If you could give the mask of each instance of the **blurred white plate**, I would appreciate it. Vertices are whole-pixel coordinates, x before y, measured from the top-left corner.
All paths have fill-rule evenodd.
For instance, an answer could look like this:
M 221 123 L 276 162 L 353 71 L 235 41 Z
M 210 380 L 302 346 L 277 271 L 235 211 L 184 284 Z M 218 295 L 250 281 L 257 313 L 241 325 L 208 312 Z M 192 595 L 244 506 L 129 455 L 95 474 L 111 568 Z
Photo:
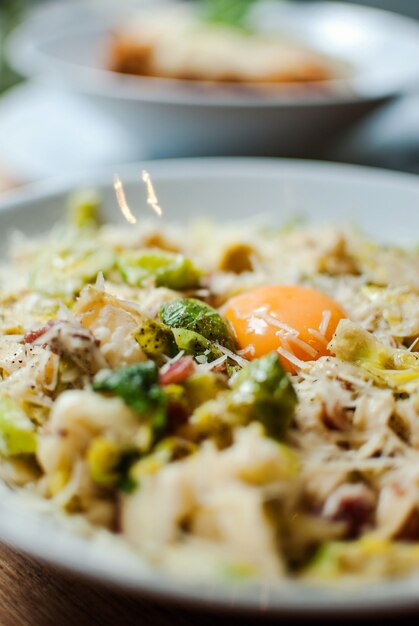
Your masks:
M 127 140 L 123 129 L 106 116 L 101 115 L 95 107 L 71 94 L 28 82 L 20 85 L 3 95 L 0 101 L 0 162 L 17 181 L 28 182 L 44 178 L 63 177 L 97 167 L 131 161 L 141 153 L 140 144 L 136 148 L 135 154 L 130 153 Z
M 338 132 L 382 103 L 419 85 L 419 23 L 394 14 L 353 5 L 328 2 L 299 3 L 277 2 L 262 3 L 253 17 L 255 21 L 272 29 L 282 30 L 326 53 L 347 60 L 354 68 L 353 76 L 344 80 L 326 81 L 323 89 L 279 89 L 268 94 L 257 94 L 251 89 L 216 86 L 203 82 L 191 82 L 119 75 L 106 70 L 106 44 L 110 29 L 122 19 L 128 7 L 136 6 L 145 11 L 157 4 L 167 4 L 167 0 L 139 0 L 135 2 L 117 3 L 106 0 L 73 1 L 52 5 L 40 6 L 14 34 L 9 43 L 9 54 L 12 64 L 25 75 L 36 76 L 54 84 L 82 94 L 115 119 L 128 132 L 131 153 L 140 142 L 150 156 L 222 154 L 306 154 Z
M 144 191 L 139 180 L 139 173 L 144 166 L 150 171 L 167 220 L 182 220 L 202 214 L 220 219 L 265 215 L 267 222 L 278 224 L 297 210 L 317 222 L 347 223 L 348 219 L 357 222 L 377 239 L 401 243 L 418 242 L 419 177 L 347 166 L 291 161 L 206 159 L 138 164 L 120 172 L 129 202 L 144 203 Z M 97 543 L 72 535 L 66 526 L 40 509 L 34 508 L 0 484 L 0 539 L 34 555 L 71 571 L 141 595 L 147 594 L 161 600 L 173 599 L 185 603 L 246 612 L 301 614 L 312 617 L 317 614 L 358 611 L 386 612 L 419 607 L 418 578 L 377 584 L 364 584 L 345 589 L 286 582 L 279 584 L 228 584 L 224 581 L 207 584 L 183 584 L 178 580 L 170 580 L 148 566 L 134 552 L 106 534 L 100 534 Z M 35 233 L 47 229 L 64 215 L 67 193 L 74 185 L 58 188 L 48 182 L 10 196 L 0 206 L 0 249 L 5 250 L 8 233 L 16 227 L 27 233 Z M 103 196 L 105 216 L 112 221 L 122 219 L 117 209 L 109 171 L 98 175 L 85 175 L 78 183 L 95 185 Z
M 384 107 L 372 114 L 365 120 L 361 122 L 341 140 L 335 150 L 329 150 L 328 157 L 332 160 L 339 160 L 368 165 L 390 168 L 419 174 L 419 95 L 413 95 L 401 99 Z

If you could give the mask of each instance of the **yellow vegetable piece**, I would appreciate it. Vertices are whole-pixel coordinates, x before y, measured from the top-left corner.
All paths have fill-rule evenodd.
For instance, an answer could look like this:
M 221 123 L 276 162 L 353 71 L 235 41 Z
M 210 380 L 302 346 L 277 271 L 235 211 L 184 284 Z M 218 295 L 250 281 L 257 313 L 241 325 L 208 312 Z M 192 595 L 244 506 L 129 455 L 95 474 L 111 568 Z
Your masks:
M 406 350 L 392 348 L 380 342 L 371 334 L 349 320 L 341 320 L 329 345 L 329 349 L 340 359 L 356 364 L 362 368 L 379 384 L 387 386 L 400 392 L 412 393 L 419 389 L 419 357 L 415 354 Z
M 87 461 L 92 479 L 99 484 L 112 486 L 118 481 L 119 477 L 117 469 L 121 455 L 121 451 L 116 443 L 102 437 L 97 437 L 92 442 L 87 452 Z

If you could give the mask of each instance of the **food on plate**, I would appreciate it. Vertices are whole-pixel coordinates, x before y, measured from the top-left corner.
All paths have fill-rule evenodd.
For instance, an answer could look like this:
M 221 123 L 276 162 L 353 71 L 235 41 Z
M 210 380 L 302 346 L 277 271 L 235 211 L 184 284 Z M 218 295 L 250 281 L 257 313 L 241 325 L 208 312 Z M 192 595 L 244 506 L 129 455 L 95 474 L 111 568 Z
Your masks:
M 305 361 L 329 354 L 327 347 L 333 336 L 339 321 L 345 317 L 345 313 L 335 301 L 322 292 L 306 286 L 286 285 L 268 285 L 254 289 L 239 295 L 229 301 L 225 314 L 234 329 L 239 346 L 244 350 L 250 343 L 254 348 L 251 358 L 260 357 L 271 352 L 279 350 L 285 368 L 294 371 L 294 364 L 287 359 L 286 348 L 299 359 Z
M 110 65 L 113 70 L 128 74 L 194 81 L 205 81 L 258 84 L 305 83 L 330 80 L 345 77 L 348 69 L 343 61 L 331 58 L 289 35 L 270 31 L 252 30 L 244 20 L 245 10 L 229 11 L 226 2 L 208 2 L 209 11 L 200 11 L 191 6 L 170 5 L 139 13 L 120 25 L 113 34 L 110 53 Z
M 0 479 L 29 503 L 41 499 L 50 513 L 95 540 L 99 532 L 117 537 L 140 558 L 146 558 L 163 571 L 190 579 L 241 580 L 367 580 L 406 575 L 419 569 L 419 251 L 377 245 L 353 228 L 303 224 L 273 228 L 253 223 L 195 223 L 179 225 L 145 220 L 135 226 L 100 224 L 100 199 L 92 193 L 71 200 L 70 222 L 39 238 L 15 236 L 0 272 Z

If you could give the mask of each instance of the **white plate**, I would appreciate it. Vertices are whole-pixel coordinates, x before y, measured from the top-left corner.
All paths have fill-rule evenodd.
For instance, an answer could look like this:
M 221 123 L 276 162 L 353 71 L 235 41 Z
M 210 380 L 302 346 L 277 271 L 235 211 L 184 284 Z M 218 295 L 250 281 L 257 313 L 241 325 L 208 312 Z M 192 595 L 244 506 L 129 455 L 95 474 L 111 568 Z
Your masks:
M 106 44 L 110 29 L 123 17 L 125 6 L 137 5 L 143 10 L 169 0 L 139 0 L 122 4 L 104 0 L 74 1 L 40 7 L 16 32 L 9 43 L 9 54 L 12 64 L 25 75 L 34 76 L 82 94 L 128 129 L 132 152 L 139 138 L 150 156 L 222 154 L 307 154 L 310 148 L 316 147 L 382 103 L 419 85 L 419 24 L 406 18 L 374 9 L 330 2 L 297 3 L 279 2 L 263 2 L 253 19 L 270 28 L 283 30 L 324 52 L 347 60 L 355 69 L 352 77 L 344 80 L 327 81 L 325 90 L 279 89 L 267 95 L 256 95 L 252 89 L 225 88 L 208 84 L 120 75 L 106 70 Z
M 166 219 L 183 220 L 202 214 L 222 219 L 259 215 L 276 224 L 298 211 L 319 222 L 357 222 L 378 240 L 402 243 L 417 243 L 419 238 L 419 177 L 347 166 L 293 161 L 205 159 L 139 164 L 119 172 L 125 184 L 128 200 L 134 205 L 147 211 L 139 173 L 144 166 L 151 172 Z M 280 585 L 186 585 L 166 578 L 154 571 L 130 550 L 115 546 L 104 536 L 95 544 L 73 535 L 59 523 L 41 511 L 35 511 L 5 488 L 0 487 L 0 540 L 11 543 L 35 556 L 78 573 L 139 594 L 150 594 L 160 599 L 170 598 L 197 605 L 269 613 L 335 613 L 339 611 L 385 611 L 419 607 L 419 579 L 369 585 L 345 590 L 312 587 L 291 582 Z M 75 184 L 59 189 L 48 183 L 44 183 L 12 195 L 0 205 L 0 247 L 4 250 L 8 233 L 16 227 L 30 234 L 47 229 L 64 215 L 66 194 Z M 105 215 L 111 220 L 120 220 L 111 184 L 111 171 L 86 177 L 78 183 L 97 186 L 103 195 Z

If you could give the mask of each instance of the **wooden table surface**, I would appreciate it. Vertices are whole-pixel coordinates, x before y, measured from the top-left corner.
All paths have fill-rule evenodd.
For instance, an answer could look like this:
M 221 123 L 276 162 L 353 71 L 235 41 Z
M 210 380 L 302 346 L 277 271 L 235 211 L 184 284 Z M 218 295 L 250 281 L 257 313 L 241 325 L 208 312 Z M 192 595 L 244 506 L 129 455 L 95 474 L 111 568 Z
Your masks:
M 5 546 L 0 544 L 0 626 L 129 626 L 133 625 L 150 626 L 242 626 L 252 626 L 263 623 L 262 615 L 243 617 L 190 610 L 165 603 L 156 604 L 146 599 L 135 599 L 83 580 L 77 580 L 49 566 L 44 565 Z M 319 619 L 318 624 L 346 622 L 360 626 L 365 623 L 370 626 L 376 616 L 371 616 L 367 621 L 349 615 L 347 620 L 343 618 L 327 620 Z M 403 616 L 403 624 L 418 624 L 419 614 Z M 269 622 L 285 626 L 294 622 L 281 618 L 277 618 Z M 394 618 L 381 616 L 378 624 L 394 623 Z M 309 623 L 316 622 L 314 616 L 299 623 Z
M 129 626 L 133 625 L 150 626 L 209 626 L 215 623 L 220 626 L 251 626 L 259 621 L 257 617 L 239 618 L 228 615 L 222 616 L 209 612 L 199 612 L 185 609 L 166 603 L 157 604 L 149 600 L 130 597 L 88 581 L 74 578 L 20 553 L 0 543 L 0 626 Z

